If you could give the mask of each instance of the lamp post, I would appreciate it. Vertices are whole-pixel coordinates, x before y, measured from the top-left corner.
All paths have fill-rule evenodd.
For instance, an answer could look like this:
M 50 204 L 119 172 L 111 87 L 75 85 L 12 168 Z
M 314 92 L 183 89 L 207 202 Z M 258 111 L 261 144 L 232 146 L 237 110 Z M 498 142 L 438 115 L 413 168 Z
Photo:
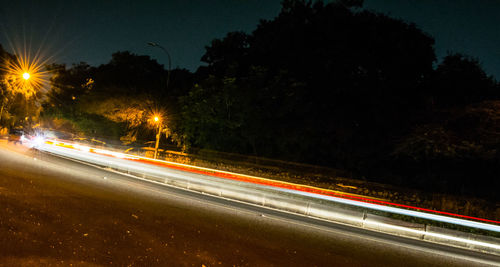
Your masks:
M 154 159 L 157 159 L 159 143 L 161 136 L 161 131 L 162 123 L 161 119 L 157 116 L 155 116 L 154 119 L 155 122 L 158 123 L 158 128 L 156 136 L 155 150 L 154 153 Z
M 153 47 L 155 47 L 159 48 L 164 52 L 165 52 L 168 58 L 168 69 L 167 73 L 166 90 L 168 93 L 170 77 L 171 69 L 171 58 L 169 53 L 164 47 L 157 43 L 152 42 L 148 42 L 147 44 Z M 162 122 L 161 118 L 157 115 L 154 116 L 154 121 L 159 124 L 158 125 L 158 129 L 156 137 L 156 142 L 155 146 L 154 159 L 156 159 L 158 154 L 159 141 L 160 141 L 162 126 Z
M 2 104 L 0 108 L 0 124 L 1 126 L 3 112 L 5 104 L 6 100 L 7 102 L 7 97 L 4 97 L 4 99 L 2 99 Z M 28 81 L 29 80 L 31 76 L 30 73 L 26 72 L 25 71 L 22 75 L 22 78 L 26 81 Z
M 157 47 L 164 51 L 167 54 L 168 58 L 168 70 L 167 75 L 166 88 L 168 92 L 170 76 L 171 68 L 171 59 L 170 55 L 166 49 L 164 47 L 157 43 L 152 42 L 148 42 L 148 46 L 149 45 L 153 47 Z

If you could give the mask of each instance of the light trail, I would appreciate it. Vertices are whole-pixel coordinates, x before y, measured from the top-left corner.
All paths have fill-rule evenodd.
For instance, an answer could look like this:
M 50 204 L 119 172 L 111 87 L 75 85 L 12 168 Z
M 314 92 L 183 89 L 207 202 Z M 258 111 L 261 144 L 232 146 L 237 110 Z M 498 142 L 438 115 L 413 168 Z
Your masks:
M 357 195 L 349 194 L 308 186 L 272 180 L 253 176 L 243 175 L 222 171 L 153 159 L 103 149 L 91 148 L 68 142 L 54 141 L 48 141 L 38 149 L 58 154 L 64 154 L 69 157 L 78 158 L 97 163 L 104 161 L 106 165 L 122 168 L 128 168 L 133 167 L 139 171 L 159 176 L 167 174 L 164 168 L 176 169 L 193 173 L 215 177 L 229 179 L 240 182 L 249 183 L 283 192 L 315 198 L 358 207 L 398 214 L 419 218 L 486 230 L 496 232 L 500 232 L 500 222 L 491 220 L 456 214 L 414 207 L 390 202 L 378 199 L 369 198 Z M 190 176 L 175 174 L 168 172 L 168 175 L 183 179 L 193 179 Z M 475 220 L 475 221 L 460 219 L 460 217 Z M 151 168 L 154 166 L 159 167 L 164 167 L 159 169 Z M 426 211 L 436 213 L 434 214 L 420 211 Z M 439 215 L 441 214 L 453 216 L 453 217 Z M 495 223 L 490 224 L 484 222 Z
M 469 227 L 491 231 L 500 232 L 500 226 L 489 224 L 465 220 L 461 219 L 438 215 L 403 209 L 388 206 L 384 206 L 376 204 L 360 201 L 352 200 L 344 198 L 319 195 L 301 191 L 294 191 L 286 189 L 280 189 L 283 191 L 327 200 L 332 201 L 339 203 L 344 204 L 376 210 L 419 218 L 447 223 Z
M 473 240 L 466 238 L 457 237 L 449 235 L 438 233 L 429 232 L 421 230 L 413 229 L 410 228 L 393 225 L 387 224 L 383 224 L 376 222 L 364 222 L 366 223 L 376 225 L 381 225 L 385 227 L 391 228 L 398 231 L 404 231 L 409 232 L 420 235 L 432 236 L 433 237 L 442 238 L 458 242 L 461 242 L 473 245 L 475 245 L 487 247 L 495 249 L 500 250 L 500 245 L 479 241 Z

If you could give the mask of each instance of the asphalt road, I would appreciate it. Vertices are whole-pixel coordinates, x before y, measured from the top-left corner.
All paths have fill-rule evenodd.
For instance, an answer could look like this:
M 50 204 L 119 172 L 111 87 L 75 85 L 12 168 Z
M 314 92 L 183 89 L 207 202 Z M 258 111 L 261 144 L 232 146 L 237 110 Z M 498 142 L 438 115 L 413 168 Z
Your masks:
M 0 266 L 99 266 L 103 265 L 134 266 L 461 266 L 500 265 L 499 257 L 431 244 L 417 240 L 411 240 L 351 227 L 269 210 L 151 183 L 82 164 L 31 151 L 21 146 L 15 146 L 0 139 Z

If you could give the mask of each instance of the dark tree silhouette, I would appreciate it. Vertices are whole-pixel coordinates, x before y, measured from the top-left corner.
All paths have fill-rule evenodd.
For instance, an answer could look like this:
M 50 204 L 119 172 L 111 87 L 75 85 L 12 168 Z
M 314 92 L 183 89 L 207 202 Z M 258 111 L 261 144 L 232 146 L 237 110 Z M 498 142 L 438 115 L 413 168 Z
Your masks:
M 138 127 L 146 122 L 146 114 L 150 114 L 153 109 L 163 108 L 169 119 L 170 127 L 175 128 L 175 124 L 179 111 L 178 98 L 186 94 L 193 83 L 193 75 L 185 69 L 175 69 L 171 71 L 171 81 L 167 91 L 166 84 L 167 71 L 162 66 L 148 56 L 135 55 L 129 52 L 118 52 L 113 54 L 110 62 L 96 67 L 92 67 L 85 63 L 76 64 L 68 68 L 64 65 L 55 64 L 48 67 L 52 74 L 51 82 L 52 87 L 44 104 L 45 116 L 61 117 L 72 122 L 77 130 L 108 138 L 118 139 L 121 135 L 130 134 L 125 130 L 134 130 L 133 139 L 148 139 L 151 131 L 144 131 L 137 136 Z
M 106 132 L 116 125 L 114 135 L 124 134 L 122 129 L 140 126 L 145 102 L 165 110 L 174 141 L 192 152 L 199 148 L 247 154 L 316 164 L 348 170 L 355 177 L 366 177 L 372 180 L 427 189 L 430 184 L 434 190 L 495 197 L 493 190 L 483 189 L 467 177 L 481 175 L 480 183 L 497 185 L 500 145 L 499 118 L 500 86 L 493 78 L 487 76 L 477 60 L 460 54 L 450 54 L 435 68 L 434 39 L 414 24 L 371 11 L 362 10 L 362 0 L 341 0 L 327 3 L 323 1 L 283 0 L 280 14 L 274 19 L 261 21 L 252 33 L 230 32 L 224 38 L 212 40 L 201 60 L 206 63 L 194 74 L 182 69 L 171 70 L 168 91 L 166 87 L 167 73 L 160 64 L 148 57 L 125 52 L 116 52 L 109 63 L 93 68 L 82 62 L 69 68 L 63 65 L 53 65 L 52 89 L 45 105 L 45 113 L 62 114 L 84 127 Z M 150 139 L 152 133 L 146 131 L 138 134 Z
M 193 98 L 185 98 L 186 116 L 183 120 L 186 128 L 199 129 L 198 118 L 211 115 L 203 110 L 227 110 L 231 105 L 231 116 L 214 116 L 220 119 L 206 121 L 215 124 L 207 127 L 219 128 L 215 125 L 234 125 L 231 131 L 227 131 L 218 139 L 241 140 L 245 145 L 234 146 L 217 139 L 209 138 L 200 132 L 186 133 L 186 141 L 198 146 L 243 153 L 249 153 L 341 167 L 351 167 L 363 157 L 369 157 L 381 150 L 379 144 L 384 144 L 394 135 L 406 130 L 411 123 L 414 110 L 424 105 L 420 87 L 424 79 L 432 73 L 432 65 L 435 59 L 433 47 L 434 40 L 413 25 L 372 12 L 358 10 L 361 1 L 344 1 L 324 4 L 320 1 L 284 1 L 282 11 L 275 19 L 261 22 L 253 33 L 249 35 L 240 32 L 230 33 L 221 40 L 214 40 L 202 59 L 209 65 L 201 71 L 205 74 Z M 200 97 L 200 87 L 210 95 L 221 99 L 210 103 L 207 97 Z M 233 79 L 233 89 L 211 84 L 225 84 L 228 78 Z M 200 109 L 200 114 L 192 113 Z
M 482 101 L 499 97 L 499 91 L 495 81 L 492 77 L 488 77 L 476 59 L 457 53 L 458 54 L 451 54 L 445 57 L 442 62 L 437 68 L 432 83 L 432 90 L 431 95 L 433 96 L 436 107 L 463 107 L 468 104 L 481 102 Z

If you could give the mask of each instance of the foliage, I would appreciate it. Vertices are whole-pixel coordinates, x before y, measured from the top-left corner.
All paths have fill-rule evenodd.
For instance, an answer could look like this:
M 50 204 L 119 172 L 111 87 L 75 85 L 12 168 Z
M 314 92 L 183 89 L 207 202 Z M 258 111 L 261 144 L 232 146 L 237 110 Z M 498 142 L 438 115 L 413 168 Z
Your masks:
M 480 102 L 484 100 L 500 97 L 497 85 L 493 78 L 487 76 L 477 60 L 457 53 L 446 56 L 436 70 L 431 84 L 433 89 L 432 93 L 436 107 L 451 107 L 464 106 L 468 104 Z
M 126 132 L 125 136 L 122 136 L 121 140 L 126 140 L 129 142 L 133 142 L 137 140 L 138 136 L 141 131 L 141 127 L 144 127 L 147 120 L 147 116 L 151 116 L 151 111 L 152 101 L 144 97 L 132 97 L 128 96 L 108 97 L 97 97 L 93 94 L 92 98 L 84 98 L 79 106 L 81 110 L 88 114 L 100 115 L 110 121 L 121 124 L 123 128 L 122 131 Z M 95 102 L 95 98 L 103 100 Z
M 406 126 L 411 107 L 420 105 L 418 88 L 424 78 L 430 75 L 435 58 L 432 38 L 423 33 L 413 25 L 378 14 L 365 11 L 359 12 L 344 4 L 300 1 L 285 1 L 278 17 L 270 21 L 262 21 L 251 35 L 238 32 L 230 33 L 221 40 L 213 40 L 202 60 L 208 63 L 207 68 L 199 70 L 207 77 L 199 83 L 201 87 L 193 89 L 190 99 L 185 98 L 186 110 L 205 110 L 198 113 L 184 113 L 184 129 L 200 129 L 198 115 L 210 116 L 225 127 L 217 128 L 223 132 L 227 145 L 200 131 L 185 131 L 186 140 L 198 146 L 215 148 L 228 151 L 281 157 L 287 159 L 332 165 L 350 156 L 342 151 L 364 149 L 357 146 L 368 146 L 379 138 L 386 138 L 393 132 L 402 131 Z M 220 110 L 227 110 L 231 103 L 232 116 L 240 119 L 229 128 L 227 118 L 223 124 Z M 225 82 L 231 78 L 236 89 L 228 90 Z M 210 100 L 200 96 L 199 89 L 210 95 Z M 205 88 L 204 83 L 223 85 Z M 241 141 L 239 146 L 233 145 L 235 139 Z M 371 131 L 370 137 L 366 135 L 365 131 Z
M 458 191 L 465 194 L 474 195 L 480 194 L 489 196 L 491 198 L 497 198 L 497 189 L 500 184 L 498 177 L 500 170 L 500 100 L 483 102 L 469 105 L 462 111 L 448 110 L 441 116 L 444 120 L 433 124 L 419 125 L 408 135 L 403 138 L 397 145 L 393 154 L 395 166 L 394 170 L 414 181 L 426 181 L 426 186 L 435 185 L 435 189 L 447 191 L 456 187 Z
M 37 100 L 41 98 L 41 92 L 31 83 L 25 83 L 22 78 L 18 73 L 13 73 L 13 67 L 19 68 L 19 66 L 13 66 L 19 62 L 15 56 L 5 51 L 0 44 L 0 123 L 9 127 L 31 127 L 38 118 L 38 114 L 40 113 L 40 106 Z
M 370 11 L 360 9 L 363 1 L 338 1 L 334 2 L 286 0 L 279 15 L 271 20 L 263 20 L 252 33 L 230 32 L 224 38 L 212 40 L 201 60 L 207 64 L 197 70 L 197 83 L 187 95 L 181 98 L 182 117 L 176 130 L 186 148 L 196 147 L 311 163 L 350 170 L 357 177 L 369 177 L 374 180 L 419 187 L 429 181 L 436 181 L 442 185 L 453 184 L 450 190 L 462 190 L 465 184 L 462 177 L 478 164 L 484 164 L 485 171 L 493 173 L 498 170 L 494 165 L 497 148 L 496 141 L 487 145 L 484 140 L 491 140 L 499 131 L 468 125 L 473 120 L 485 121 L 493 116 L 482 101 L 495 100 L 500 96 L 498 83 L 485 74 L 477 60 L 458 54 L 450 54 L 435 68 L 434 39 L 413 24 Z M 474 136 L 470 131 L 494 131 L 491 135 Z M 471 105 L 479 105 L 481 111 L 474 110 Z M 467 171 L 456 166 L 465 166 L 469 163 Z M 494 176 L 485 175 L 486 181 Z
M 94 83 L 92 76 L 93 68 L 84 62 L 78 64 L 74 64 L 71 68 L 67 68 L 64 64 L 53 64 L 46 67 L 52 74 L 50 81 L 51 81 L 51 89 L 47 94 L 47 100 L 45 106 L 49 105 L 53 108 L 59 109 L 63 112 L 74 112 L 74 105 L 80 101 L 81 97 L 89 94 L 93 87 Z
M 233 95 L 236 89 L 235 84 L 235 80 L 229 78 L 222 81 L 214 79 L 207 79 L 203 85 L 195 85 L 188 95 L 182 101 L 183 105 L 182 114 L 182 118 L 192 118 L 189 124 L 184 123 L 181 129 L 184 138 L 197 136 L 188 140 L 182 140 L 186 143 L 199 147 L 203 146 L 209 148 L 217 150 L 222 150 L 231 147 L 231 149 L 237 151 L 241 150 L 241 145 L 246 143 L 241 137 L 240 128 L 242 124 L 242 119 L 235 109 L 239 103 L 235 103 Z
M 424 188 L 430 184 L 435 190 L 474 194 L 481 191 L 474 181 L 498 186 L 500 133 L 499 114 L 500 86 L 492 77 L 488 77 L 476 59 L 460 54 L 450 54 L 437 65 L 433 39 L 414 24 L 362 9 L 362 0 L 317 1 L 283 0 L 280 14 L 274 19 L 261 21 L 252 33 L 231 32 L 221 39 L 213 39 L 201 59 L 206 64 L 193 73 L 183 69 L 175 69 L 169 73 L 151 57 L 124 52 L 114 53 L 108 63 L 95 67 L 81 62 L 70 67 L 56 64 L 50 66 L 52 87 L 43 106 L 46 117 L 67 121 L 76 131 L 116 138 L 127 142 L 153 140 L 156 131 L 148 120 L 153 112 L 161 110 L 165 114 L 163 131 L 169 142 L 187 150 L 208 149 L 310 163 L 347 170 L 355 177 Z M 473 180 L 468 177 L 480 175 L 480 179 Z M 171 77 L 167 88 L 167 76 Z
M 0 111 L 0 123 L 5 115 L 4 110 L 7 110 L 8 98 L 9 100 L 10 93 L 7 88 L 7 86 L 4 82 L 0 82 L 0 106 L 1 104 Z M 5 51 L 1 45 L 0 46 L 0 64 L 5 64 L 6 57 L 9 57 L 9 54 Z M 6 73 L 6 69 L 2 67 L 1 69 L 0 67 L 0 77 L 2 77 L 2 81 L 4 80 L 3 76 L 4 77 Z
M 75 129 L 83 134 L 118 139 L 128 143 L 138 140 L 145 140 L 154 139 L 154 132 L 151 125 L 147 123 L 147 119 L 157 109 L 162 109 L 166 106 L 168 117 L 174 117 L 176 100 L 184 94 L 185 88 L 191 87 L 191 75 L 188 71 L 180 69 L 173 70 L 171 74 L 172 79 L 169 88 L 165 88 L 167 74 L 163 67 L 147 56 L 140 56 L 125 52 L 118 52 L 113 54 L 109 63 L 94 68 L 83 62 L 69 67 L 64 65 L 54 64 L 48 67 L 52 74 L 51 82 L 52 87 L 47 96 L 47 100 L 44 104 L 46 117 L 64 118 L 72 123 Z M 173 125 L 165 125 L 165 133 L 170 132 L 169 128 L 174 127 Z M 176 119 L 172 118 L 168 123 L 175 123 Z

